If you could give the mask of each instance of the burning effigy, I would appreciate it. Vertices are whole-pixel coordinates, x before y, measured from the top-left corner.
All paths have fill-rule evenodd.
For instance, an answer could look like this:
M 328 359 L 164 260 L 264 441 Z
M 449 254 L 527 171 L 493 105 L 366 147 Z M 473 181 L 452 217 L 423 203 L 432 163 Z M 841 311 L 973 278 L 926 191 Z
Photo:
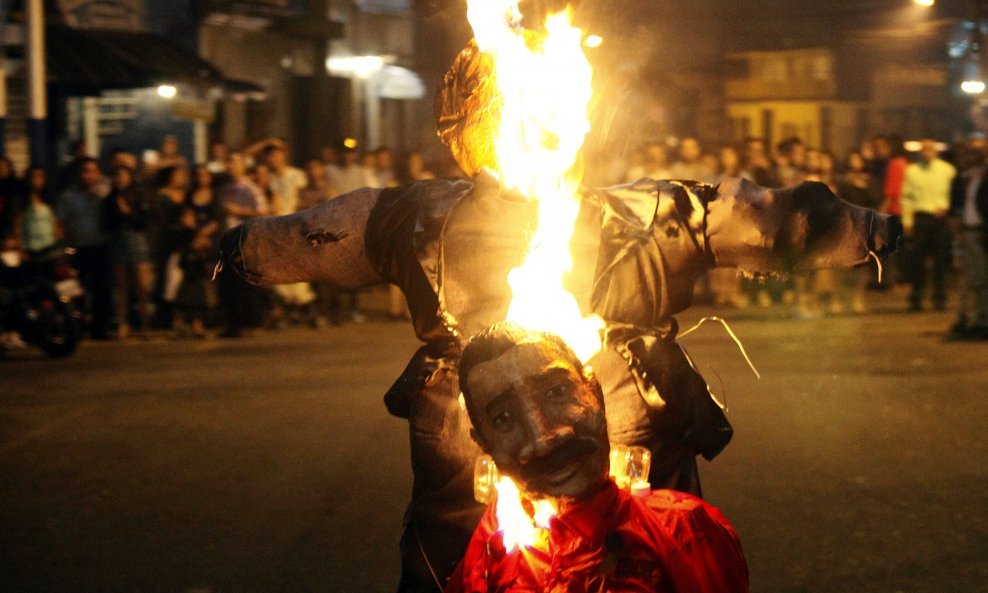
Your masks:
M 550 333 L 526 329 L 512 322 L 500 322 L 471 338 L 464 349 L 457 374 L 477 442 L 509 480 L 498 480 L 496 501 L 487 507 L 460 564 L 447 583 L 445 593 L 548 591 L 641 591 L 679 593 L 748 593 L 748 573 L 740 539 L 726 518 L 715 508 L 693 495 L 668 489 L 654 490 L 646 483 L 624 488 L 620 477 L 608 477 L 620 468 L 620 448 L 610 446 L 603 393 L 592 371 L 560 337 Z
M 252 220 L 228 232 L 222 241 L 224 269 L 257 284 L 320 282 L 351 289 L 390 281 L 406 295 L 417 337 L 424 343 L 384 398 L 389 412 L 409 421 L 414 486 L 402 543 L 402 591 L 436 590 L 458 563 L 483 509 L 473 498 L 473 466 L 481 452 L 469 435 L 470 423 L 461 404 L 456 369 L 464 341 L 496 322 L 509 319 L 527 328 L 559 334 L 595 372 L 603 390 L 610 443 L 651 450 L 651 485 L 699 494 L 696 455 L 712 460 L 729 442 L 733 432 L 722 408 L 678 342 L 675 315 L 691 306 L 695 281 L 713 267 L 732 267 L 755 274 L 792 274 L 821 268 L 855 266 L 887 256 L 900 234 L 897 220 L 840 201 L 824 184 L 808 183 L 782 190 L 762 188 L 743 180 L 728 180 L 716 186 L 687 181 L 644 179 L 614 188 L 583 188 L 581 147 L 588 130 L 592 72 L 582 50 L 583 35 L 565 12 L 547 17 L 544 32 L 522 29 L 516 0 L 469 2 L 475 39 L 458 55 L 435 98 L 439 134 L 468 178 L 432 180 L 390 189 L 361 189 L 293 215 Z

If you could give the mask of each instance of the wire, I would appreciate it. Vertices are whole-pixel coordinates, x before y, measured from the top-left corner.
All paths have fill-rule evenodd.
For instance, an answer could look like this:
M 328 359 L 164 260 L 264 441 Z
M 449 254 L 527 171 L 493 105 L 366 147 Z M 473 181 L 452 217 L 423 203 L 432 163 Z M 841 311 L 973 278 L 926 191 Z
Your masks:
M 873 251 L 869 250 L 869 258 L 873 258 L 876 262 L 878 274 L 877 282 L 881 285 L 883 276 L 883 265 L 880 259 L 877 254 Z
M 441 593 L 444 589 L 427 555 L 419 533 L 417 521 L 412 520 L 412 523 L 417 543 L 424 561 L 438 589 Z
M 717 316 L 703 317 L 698 323 L 689 329 L 679 334 L 680 338 L 685 337 L 697 330 L 702 325 L 707 321 L 716 321 L 721 323 L 729 335 L 737 345 L 742 355 L 750 368 L 758 379 L 762 378 L 759 372 L 753 364 L 742 343 L 725 320 Z

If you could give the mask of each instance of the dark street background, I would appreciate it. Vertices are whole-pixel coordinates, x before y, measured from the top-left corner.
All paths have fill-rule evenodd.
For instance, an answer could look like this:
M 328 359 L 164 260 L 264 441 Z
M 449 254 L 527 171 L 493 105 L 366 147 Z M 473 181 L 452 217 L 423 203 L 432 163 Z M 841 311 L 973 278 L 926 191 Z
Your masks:
M 396 583 L 401 516 L 411 488 L 405 423 L 386 414 L 381 397 L 417 346 L 408 323 L 376 321 L 319 331 L 299 328 L 232 341 L 191 342 L 160 339 L 84 345 L 75 357 L 56 362 L 22 350 L 0 360 L 0 591 L 173 592 L 390 591 Z M 795 322 L 782 307 L 725 313 L 764 377 L 757 381 L 724 331 L 710 323 L 682 340 L 717 394 L 726 394 L 735 440 L 714 462 L 701 464 L 705 497 L 724 511 L 742 536 L 755 592 L 977 592 L 988 580 L 988 445 L 983 433 L 988 417 L 988 343 L 945 343 L 940 336 L 953 319 L 949 313 L 902 314 L 899 296 L 879 297 L 879 313 Z M 710 310 L 698 308 L 679 318 L 684 329 Z

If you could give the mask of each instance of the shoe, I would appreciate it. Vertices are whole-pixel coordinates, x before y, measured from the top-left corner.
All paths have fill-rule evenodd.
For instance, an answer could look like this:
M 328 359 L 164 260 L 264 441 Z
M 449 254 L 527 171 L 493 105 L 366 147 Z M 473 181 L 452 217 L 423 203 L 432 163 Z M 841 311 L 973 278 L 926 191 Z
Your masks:
M 0 350 L 6 350 L 23 349 L 28 347 L 28 343 L 24 342 L 18 332 L 13 331 L 0 334 Z
M 962 316 L 950 327 L 949 332 L 950 335 L 957 334 L 961 334 L 969 329 L 968 322 L 966 316 Z
M 988 326 L 971 326 L 963 328 L 952 328 L 945 338 L 949 341 L 977 341 L 988 340 Z

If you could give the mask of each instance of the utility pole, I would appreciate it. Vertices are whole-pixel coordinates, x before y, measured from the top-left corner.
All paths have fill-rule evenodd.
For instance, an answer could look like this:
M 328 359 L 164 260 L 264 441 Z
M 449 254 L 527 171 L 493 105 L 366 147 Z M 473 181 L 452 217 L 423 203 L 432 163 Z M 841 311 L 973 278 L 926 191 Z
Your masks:
M 32 165 L 46 166 L 48 158 L 47 135 L 47 100 L 45 50 L 44 0 L 25 0 L 27 36 L 28 90 L 29 105 L 27 122 L 31 161 Z
M 7 89 L 5 59 L 6 48 L 2 41 L 5 38 L 4 31 L 7 25 L 8 4 L 8 0 L 0 0 L 0 154 L 6 154 L 6 135 L 5 130 L 6 126 L 7 106 Z

